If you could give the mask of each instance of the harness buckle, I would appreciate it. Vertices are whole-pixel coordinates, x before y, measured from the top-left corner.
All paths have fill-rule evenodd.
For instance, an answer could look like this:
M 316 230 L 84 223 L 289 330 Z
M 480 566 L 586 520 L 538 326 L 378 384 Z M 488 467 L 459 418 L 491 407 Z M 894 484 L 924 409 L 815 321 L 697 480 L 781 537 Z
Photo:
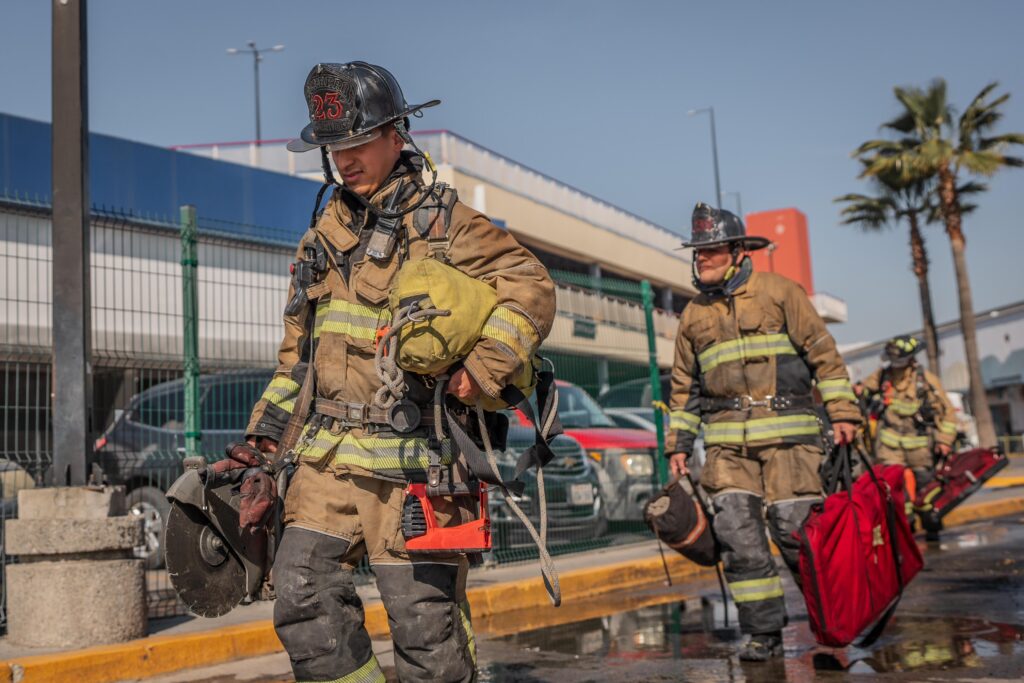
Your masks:
M 745 395 L 738 398 L 739 408 L 741 410 L 748 410 L 755 407 L 771 408 L 774 397 L 770 395 L 765 397 L 765 399 L 758 400 L 749 395 Z
M 363 403 L 348 403 L 345 408 L 347 415 L 347 420 L 351 423 L 361 426 L 368 422 L 368 406 Z

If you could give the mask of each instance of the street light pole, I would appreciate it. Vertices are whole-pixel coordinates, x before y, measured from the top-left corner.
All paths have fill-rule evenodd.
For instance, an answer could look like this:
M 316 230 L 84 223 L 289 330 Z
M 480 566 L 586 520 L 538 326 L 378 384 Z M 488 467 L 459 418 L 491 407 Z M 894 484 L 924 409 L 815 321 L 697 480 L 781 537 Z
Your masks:
M 736 197 L 737 205 L 737 214 L 742 220 L 743 216 L 741 197 L 741 193 L 737 191 L 726 191 L 722 193 L 722 197 L 726 197 L 734 195 Z
M 714 112 L 713 106 L 690 110 L 687 114 L 691 116 L 699 113 L 708 112 L 710 119 L 710 126 L 715 184 L 715 191 L 716 203 L 719 209 L 721 208 L 721 197 L 722 195 L 720 187 L 719 170 Z
M 255 105 L 256 145 L 259 146 L 262 141 L 260 111 L 259 72 L 259 64 L 263 59 L 262 54 L 268 52 L 277 52 L 282 51 L 285 47 L 282 43 L 269 48 L 257 48 L 255 41 L 247 41 L 248 48 L 231 48 L 227 49 L 227 53 L 232 55 L 239 54 L 252 54 L 254 59 L 254 83 Z
M 261 130 L 260 109 L 259 78 L 259 64 L 262 58 L 259 52 L 255 48 L 255 43 L 251 40 L 248 45 L 253 49 L 254 59 L 254 84 L 255 102 L 256 144 L 260 146 L 262 138 Z

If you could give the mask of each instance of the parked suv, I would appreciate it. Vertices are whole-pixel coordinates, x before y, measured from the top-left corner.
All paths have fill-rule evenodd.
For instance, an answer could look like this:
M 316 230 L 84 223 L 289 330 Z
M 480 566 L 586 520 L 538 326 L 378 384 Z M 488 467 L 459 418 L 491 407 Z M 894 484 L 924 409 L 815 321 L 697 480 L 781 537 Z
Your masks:
M 638 521 L 642 519 L 642 507 L 659 489 L 656 463 L 657 443 L 655 434 L 646 430 L 618 427 L 586 391 L 573 384 L 558 379 L 558 411 L 565 433 L 578 441 L 592 461 L 597 464 L 609 521 Z M 520 424 L 529 425 L 526 417 L 517 411 L 516 416 Z
M 124 410 L 117 412 L 114 421 L 96 442 L 96 457 L 108 483 L 126 487 L 129 512 L 144 519 L 145 544 L 136 550 L 136 555 L 145 560 L 148 568 L 159 568 L 164 560 L 161 550 L 163 524 L 170 507 L 164 492 L 181 473 L 185 447 L 184 402 L 184 379 L 158 384 L 132 397 Z M 211 460 L 221 459 L 226 444 L 242 439 L 252 408 L 271 379 L 272 371 L 260 369 L 204 375 L 199 378 L 201 441 L 199 450 Z
M 97 460 L 108 483 L 126 486 L 130 512 L 145 519 L 145 544 L 136 549 L 136 555 L 145 560 L 148 568 L 159 568 L 164 560 L 161 548 L 164 521 L 170 508 L 164 492 L 182 472 L 185 443 L 184 428 L 184 380 L 179 379 L 156 385 L 134 396 L 96 443 Z M 600 534 L 604 506 L 597 471 L 583 458 L 580 443 L 564 437 L 555 443 L 556 458 L 546 469 L 546 489 L 549 505 L 550 536 L 554 539 L 582 534 Z M 223 458 L 225 445 L 243 438 L 251 410 L 272 377 L 272 370 L 256 369 L 200 376 L 200 400 L 201 452 L 211 461 Z M 509 477 L 518 455 L 534 442 L 533 428 L 510 428 L 507 451 L 500 460 Z M 512 528 L 520 528 L 518 519 L 508 523 L 505 509 L 494 506 L 496 538 L 515 546 L 523 541 Z M 536 492 L 536 484 L 531 475 L 524 475 L 527 498 Z M 535 504 L 527 513 L 539 523 Z

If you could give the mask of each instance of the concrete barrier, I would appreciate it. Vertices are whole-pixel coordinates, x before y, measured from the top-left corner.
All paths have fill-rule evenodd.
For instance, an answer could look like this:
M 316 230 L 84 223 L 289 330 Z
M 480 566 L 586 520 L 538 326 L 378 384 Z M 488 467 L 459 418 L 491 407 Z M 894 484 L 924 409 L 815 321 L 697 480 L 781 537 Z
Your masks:
M 8 638 L 12 643 L 29 647 L 64 648 L 123 642 L 145 636 L 147 623 L 143 561 L 132 558 L 132 549 L 143 541 L 142 520 L 124 515 L 124 493 L 119 487 L 30 488 L 19 492 L 19 518 L 5 521 L 5 551 L 20 561 L 6 566 Z

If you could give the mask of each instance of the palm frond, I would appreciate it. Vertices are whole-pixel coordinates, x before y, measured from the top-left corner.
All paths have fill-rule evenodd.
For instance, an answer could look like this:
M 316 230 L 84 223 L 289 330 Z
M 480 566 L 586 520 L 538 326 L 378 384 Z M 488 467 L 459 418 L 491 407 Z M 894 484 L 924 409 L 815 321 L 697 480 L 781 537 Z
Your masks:
M 1024 134 L 1018 133 L 1009 133 L 1001 135 L 990 137 L 979 138 L 977 142 L 977 148 L 981 150 L 989 150 L 992 148 L 1001 148 L 1010 145 L 1024 145 Z
M 986 183 L 975 181 L 967 181 L 957 186 L 956 189 L 958 196 L 974 195 L 987 192 L 989 188 Z
M 973 173 L 989 177 L 1005 166 L 1019 166 L 1015 157 L 1008 157 L 994 150 L 979 151 L 975 150 L 963 150 L 958 156 L 959 163 Z

